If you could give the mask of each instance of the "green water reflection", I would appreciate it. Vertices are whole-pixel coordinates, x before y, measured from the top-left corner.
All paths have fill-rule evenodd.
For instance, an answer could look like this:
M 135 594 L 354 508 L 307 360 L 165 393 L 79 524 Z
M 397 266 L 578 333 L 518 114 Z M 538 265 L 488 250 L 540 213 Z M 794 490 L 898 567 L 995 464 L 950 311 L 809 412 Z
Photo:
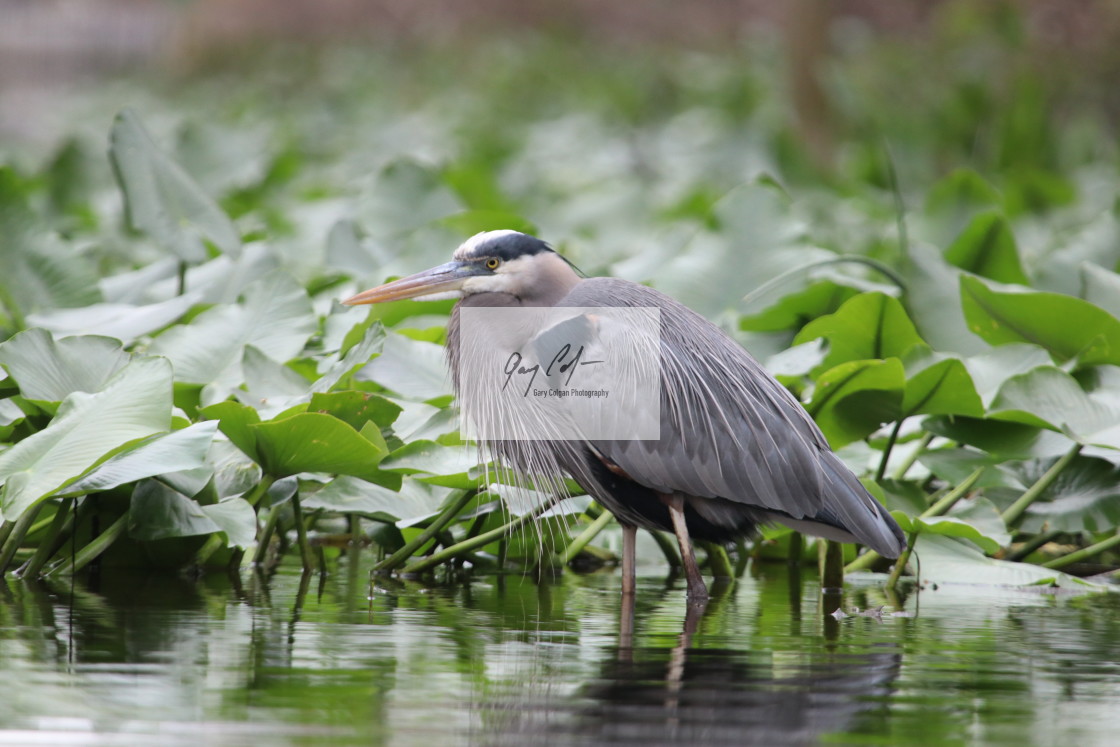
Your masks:
M 0 744 L 417 744 L 1040 744 L 1112 744 L 1120 727 L 1120 607 L 1118 596 L 1074 597 L 977 587 L 945 587 L 906 599 L 906 617 L 823 617 L 815 577 L 791 578 L 783 565 L 756 568 L 693 622 L 687 619 L 683 590 L 655 575 L 640 578 L 632 645 L 620 647 L 618 578 L 610 573 L 582 576 L 571 573 L 541 584 L 521 577 L 485 578 L 441 589 L 397 582 L 368 586 L 369 556 L 340 560 L 325 578 L 314 577 L 301 600 L 299 575 L 287 568 L 271 579 L 207 577 L 200 581 L 110 572 L 97 581 L 43 588 L 9 580 L 0 590 Z M 848 589 L 843 608 L 867 608 L 885 601 L 874 587 Z

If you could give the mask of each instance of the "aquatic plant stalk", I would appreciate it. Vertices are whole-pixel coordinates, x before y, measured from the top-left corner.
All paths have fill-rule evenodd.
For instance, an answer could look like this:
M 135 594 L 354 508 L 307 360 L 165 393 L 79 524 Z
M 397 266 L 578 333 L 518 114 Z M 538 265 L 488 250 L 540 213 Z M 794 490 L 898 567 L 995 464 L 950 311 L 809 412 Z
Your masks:
M 1010 528 L 1018 524 L 1028 507 L 1041 497 L 1043 493 L 1054 481 L 1057 477 L 1073 460 L 1079 453 L 1082 448 L 1082 444 L 1076 444 L 1057 461 L 1016 501 L 1002 514 L 1003 521 Z
M 19 575 L 24 578 L 34 578 L 38 576 L 43 567 L 57 549 L 57 541 L 66 524 L 73 518 L 71 509 L 76 498 L 64 498 L 60 502 L 45 535 L 38 545 L 30 560 L 19 569 Z
M 1058 530 L 1051 531 L 1038 534 L 1022 544 L 1021 546 L 1005 555 L 1003 559 L 1009 561 L 1018 561 L 1024 559 L 1047 543 L 1053 540 L 1065 532 Z
M 270 543 L 279 519 L 280 511 L 280 505 L 275 505 L 270 507 L 268 515 L 259 537 L 252 561 L 254 565 L 259 566 L 263 565 L 267 554 L 268 547 Z
M 896 443 L 904 420 L 901 418 L 895 422 L 882 454 L 875 478 L 876 483 L 881 482 L 884 478 L 888 462 L 893 448 Z
M 1120 545 L 1120 532 L 1115 535 L 1102 541 L 1046 562 L 1042 563 L 1042 567 L 1053 569 L 1059 569 L 1075 563 L 1084 561 Z
M 925 518 L 942 515 L 952 508 L 975 484 L 983 473 L 985 467 L 978 467 L 969 476 L 952 490 L 947 493 L 934 504 L 920 514 L 918 518 Z M 853 572 L 868 569 L 882 557 L 876 552 L 871 549 L 844 567 L 846 572 Z
M 650 534 L 672 568 L 682 568 L 682 562 L 678 548 L 674 542 L 664 533 L 657 531 L 651 531 Z
M 430 556 L 422 559 L 407 566 L 403 569 L 402 573 L 419 573 L 425 571 L 453 558 L 473 551 L 486 545 L 504 538 L 521 527 L 557 505 L 562 499 L 553 497 L 536 507 L 530 512 L 523 515 L 503 526 L 460 542 Z
M 844 572 L 843 557 L 843 547 L 841 543 L 830 540 L 821 540 L 819 546 L 820 574 L 822 590 L 829 589 L 841 589 L 843 585 Z
M 0 550 L 0 576 L 6 572 L 28 531 L 36 519 L 42 504 L 40 503 L 27 508 L 23 513 L 14 523 Z
M 899 580 L 904 572 L 911 556 L 919 533 L 915 531 L 908 536 L 907 545 L 896 561 L 893 567 L 885 585 L 885 589 L 890 592 L 894 592 Z
M 702 546 L 707 554 L 712 575 L 718 578 L 735 578 L 734 569 L 727 552 L 723 546 L 712 542 L 701 542 Z
M 565 549 L 560 558 L 561 564 L 566 565 L 572 561 L 614 518 L 609 512 L 604 511 L 575 538 L 569 544 Z
M 926 432 L 922 437 L 912 452 L 894 472 L 893 477 L 899 480 L 904 479 L 905 475 L 918 460 L 935 436 L 933 433 Z
M 374 568 L 374 572 L 388 572 L 398 567 L 404 563 L 429 541 L 437 535 L 454 519 L 460 514 L 465 507 L 476 495 L 476 491 L 462 491 L 429 525 L 422 533 L 380 562 Z
M 71 564 L 51 568 L 43 576 L 53 576 L 59 573 L 75 574 L 106 551 L 124 532 L 127 527 L 128 513 L 121 515 L 118 519 L 96 538 L 86 545 L 76 553 Z
M 309 571 L 313 569 L 315 565 L 315 560 L 309 544 L 306 527 L 300 503 L 298 489 L 291 497 L 297 536 L 297 541 L 301 557 L 301 560 L 304 571 Z

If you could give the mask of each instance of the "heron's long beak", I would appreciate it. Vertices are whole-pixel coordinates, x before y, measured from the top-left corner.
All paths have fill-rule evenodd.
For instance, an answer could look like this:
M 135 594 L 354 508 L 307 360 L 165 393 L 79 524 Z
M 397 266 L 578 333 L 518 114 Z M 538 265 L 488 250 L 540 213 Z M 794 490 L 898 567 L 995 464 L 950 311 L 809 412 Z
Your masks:
M 362 292 L 343 301 L 347 305 L 371 304 L 432 295 L 453 293 L 461 290 L 466 279 L 489 273 L 484 267 L 477 263 L 453 261 Z

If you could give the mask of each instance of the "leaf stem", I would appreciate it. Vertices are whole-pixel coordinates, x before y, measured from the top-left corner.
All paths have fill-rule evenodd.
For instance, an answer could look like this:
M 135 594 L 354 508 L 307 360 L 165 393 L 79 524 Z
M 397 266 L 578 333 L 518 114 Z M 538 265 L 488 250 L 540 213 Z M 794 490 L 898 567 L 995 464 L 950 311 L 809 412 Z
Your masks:
M 1053 530 L 1038 534 L 1033 537 L 1014 550 L 1006 554 L 1003 559 L 1007 561 L 1019 561 L 1024 559 L 1043 546 L 1064 533 L 1062 530 Z
M 57 507 L 46 534 L 40 541 L 30 560 L 18 570 L 18 575 L 24 578 L 34 578 L 38 576 L 43 567 L 57 549 L 57 541 L 67 522 L 73 519 L 71 509 L 75 498 L 62 498 Z
M 922 437 L 910 455 L 908 455 L 904 461 L 894 473 L 894 478 L 899 480 L 904 479 L 905 475 L 918 460 L 935 436 L 933 433 L 926 432 Z
M 297 535 L 297 541 L 300 553 L 302 565 L 305 572 L 311 571 L 315 566 L 315 560 L 310 547 L 307 534 L 307 530 L 304 520 L 299 497 L 298 489 L 292 496 L 292 505 Z
M 269 508 L 266 521 L 261 531 L 252 561 L 254 565 L 259 567 L 263 565 L 267 556 L 268 547 L 270 543 L 279 519 L 280 510 L 280 506 L 275 505 Z
M 476 495 L 476 491 L 469 490 L 460 492 L 436 518 L 430 523 L 426 529 L 391 555 L 380 562 L 374 568 L 375 572 L 389 572 L 403 564 L 428 542 L 437 535 L 454 519 L 460 514 L 465 507 Z
M 1107 539 L 1089 546 L 1040 564 L 1043 568 L 1058 569 L 1089 559 L 1101 553 L 1120 545 L 1120 533 Z
M 707 554 L 711 572 L 714 577 L 731 579 L 735 578 L 734 569 L 726 550 L 722 545 L 712 542 L 702 542 L 702 546 Z
M 897 441 L 903 422 L 903 418 L 899 418 L 895 423 L 892 429 L 885 447 L 876 473 L 875 480 L 878 483 L 883 482 L 891 452 Z
M 952 508 L 975 484 L 983 473 L 985 467 L 978 467 L 968 477 L 934 504 L 920 514 L 918 518 L 925 518 L 942 515 Z M 869 569 L 881 557 L 876 551 L 869 550 L 846 566 L 844 571 L 851 572 Z M 910 553 L 904 552 L 907 557 Z
M 1016 501 L 1001 515 L 1005 523 L 1010 528 L 1018 524 L 1028 507 L 1033 504 L 1054 481 L 1061 472 L 1069 465 L 1082 449 L 1082 444 L 1075 444 L 1070 450 L 1059 459 Z
M 503 526 L 464 541 L 460 542 L 430 556 L 413 563 L 403 569 L 402 573 L 420 573 L 438 565 L 449 559 L 468 553 L 493 542 L 502 539 L 555 506 L 561 501 L 562 497 L 553 497 L 545 501 L 528 513 Z
M 677 545 L 669 538 L 667 534 L 659 531 L 650 531 L 649 533 L 662 552 L 670 566 L 678 569 L 682 567 L 682 562 Z
M 86 545 L 75 555 L 71 565 L 53 568 L 44 575 L 51 576 L 60 573 L 66 573 L 71 575 L 78 572 L 108 549 L 124 532 L 130 515 L 126 512 L 96 538 Z
M 919 531 L 914 531 L 909 534 L 907 541 L 907 545 L 896 561 L 893 567 L 885 585 L 885 589 L 889 592 L 893 592 L 896 588 L 897 584 L 905 570 L 919 534 Z
M 565 549 L 560 558 L 561 564 L 567 565 L 615 518 L 609 512 L 604 511 L 575 538 L 569 544 Z
M 36 503 L 26 509 L 15 522 L 9 534 L 0 548 L 0 575 L 6 573 L 8 568 L 25 537 L 36 518 L 43 503 Z

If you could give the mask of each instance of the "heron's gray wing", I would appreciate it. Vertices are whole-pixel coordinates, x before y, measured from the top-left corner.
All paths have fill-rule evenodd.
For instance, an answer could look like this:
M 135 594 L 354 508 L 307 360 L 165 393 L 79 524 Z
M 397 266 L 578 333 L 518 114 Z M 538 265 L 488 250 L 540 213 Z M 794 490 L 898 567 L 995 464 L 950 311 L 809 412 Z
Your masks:
M 806 412 L 787 390 L 774 380 L 749 354 L 714 325 L 673 300 L 649 288 L 618 280 L 596 279 L 586 281 L 564 301 L 566 305 L 648 306 L 660 310 L 660 440 L 591 440 L 594 448 L 623 469 L 633 480 L 661 492 L 679 492 L 702 497 L 719 497 L 800 518 L 816 516 L 822 509 L 826 482 L 844 478 L 822 462 L 822 454 L 829 453 L 827 442 Z M 851 473 L 849 490 L 865 492 Z

